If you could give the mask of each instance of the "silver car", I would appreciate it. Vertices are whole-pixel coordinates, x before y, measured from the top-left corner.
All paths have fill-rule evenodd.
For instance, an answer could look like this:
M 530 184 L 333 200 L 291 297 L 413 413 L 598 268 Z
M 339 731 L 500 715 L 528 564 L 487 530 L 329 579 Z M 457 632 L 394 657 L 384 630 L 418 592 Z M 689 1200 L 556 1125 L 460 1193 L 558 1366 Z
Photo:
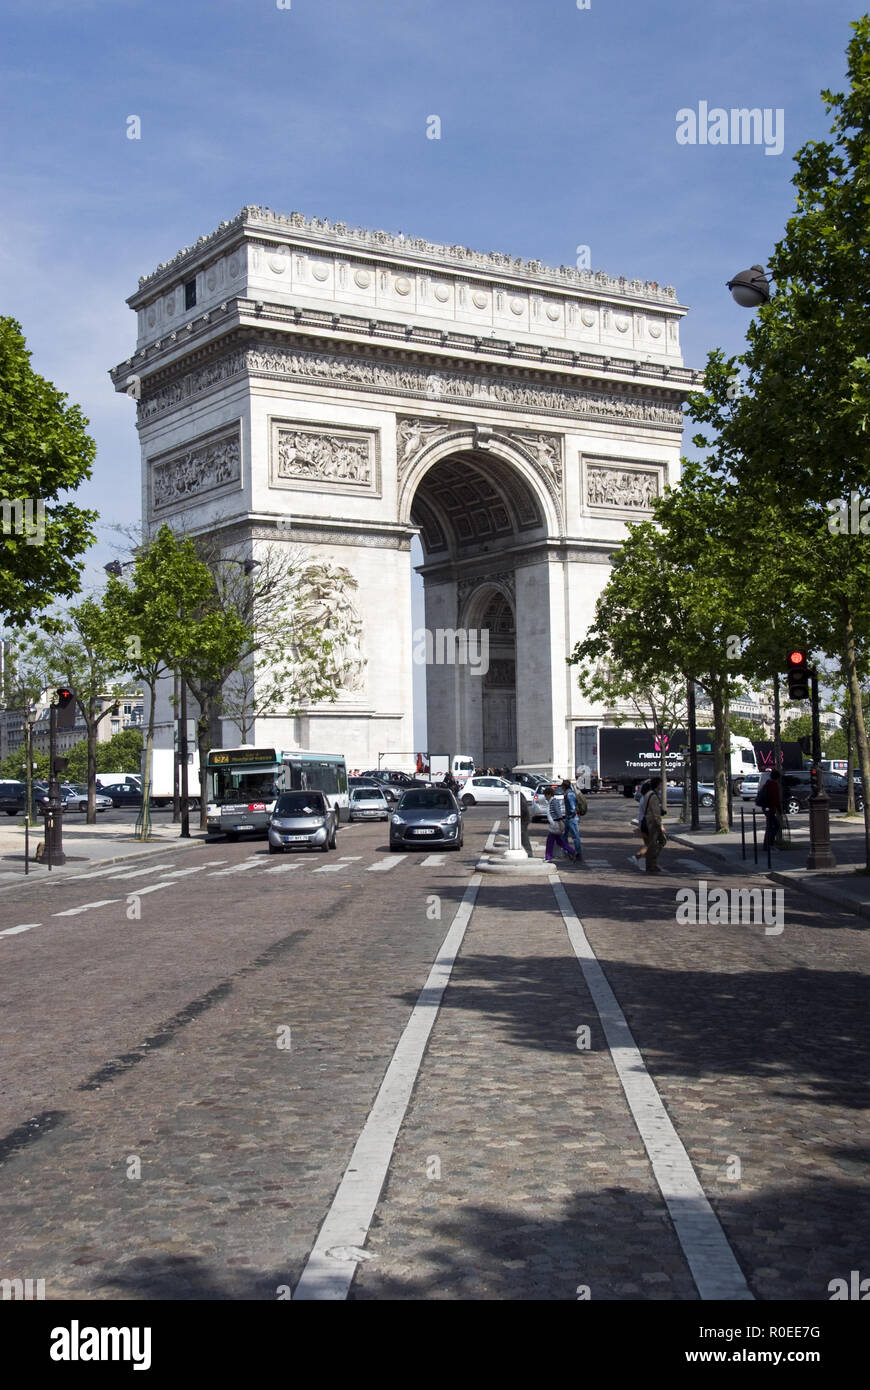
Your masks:
M 88 789 L 84 784 L 64 784 L 61 788 L 61 797 L 67 810 L 87 811 Z M 97 791 L 95 795 L 95 807 L 97 811 L 104 811 L 112 808 L 112 801 L 111 797 Z
M 324 793 L 317 791 L 293 791 L 281 793 L 278 797 L 268 825 L 269 853 L 275 853 L 305 845 L 312 849 L 319 848 L 325 852 L 336 847 L 336 836 L 338 820 L 337 812 L 331 807 Z
M 350 790 L 349 799 L 349 818 L 350 822 L 365 820 L 388 820 L 390 813 L 390 806 L 382 790 L 378 787 L 356 787 Z

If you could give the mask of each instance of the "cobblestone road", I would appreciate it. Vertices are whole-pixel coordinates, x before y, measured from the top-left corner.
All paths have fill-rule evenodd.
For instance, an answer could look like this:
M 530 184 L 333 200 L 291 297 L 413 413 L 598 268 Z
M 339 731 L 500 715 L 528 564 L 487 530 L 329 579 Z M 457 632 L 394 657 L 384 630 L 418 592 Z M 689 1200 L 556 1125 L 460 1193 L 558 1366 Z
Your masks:
M 44 1277 L 48 1297 L 273 1299 L 298 1281 L 418 995 L 466 888 L 494 816 L 474 810 L 462 854 L 388 856 L 383 826 L 344 827 L 337 855 L 268 856 L 262 844 L 200 844 L 146 864 L 30 887 L 0 903 L 1 993 L 5 1029 L 0 1102 L 0 1277 Z M 697 1290 L 631 1113 L 549 882 L 485 877 L 430 1039 L 351 1292 L 351 1298 L 573 1299 L 696 1299 Z M 583 825 L 586 864 L 560 873 L 674 1125 L 755 1297 L 827 1299 L 830 1280 L 870 1269 L 867 1246 L 867 933 L 860 920 L 786 891 L 783 933 L 767 936 L 762 927 L 676 924 L 675 890 L 699 884 L 750 885 L 676 846 L 662 857 L 668 873 L 652 881 L 629 867 L 625 807 L 601 799 Z M 590 1026 L 590 1048 L 576 1046 L 581 1026 Z

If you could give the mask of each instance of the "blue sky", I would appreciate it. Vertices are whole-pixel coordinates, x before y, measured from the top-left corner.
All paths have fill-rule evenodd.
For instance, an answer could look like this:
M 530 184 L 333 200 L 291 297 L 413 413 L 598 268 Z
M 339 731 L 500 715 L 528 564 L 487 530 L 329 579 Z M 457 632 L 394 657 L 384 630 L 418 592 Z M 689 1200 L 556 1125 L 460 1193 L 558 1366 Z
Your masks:
M 840 0 L 677 0 L 592 0 L 588 11 L 568 0 L 293 0 L 289 10 L 261 0 L 3 0 L 0 203 L 0 311 L 21 321 L 37 368 L 82 405 L 99 447 L 94 477 L 77 495 L 102 511 L 101 544 L 89 557 L 88 581 L 120 545 L 109 524 L 134 524 L 139 515 L 139 457 L 132 402 L 113 393 L 106 370 L 130 354 L 136 322 L 124 302 L 144 274 L 248 203 L 572 265 L 579 245 L 590 245 L 592 268 L 673 285 L 690 311 L 682 329 L 685 360 L 699 367 L 712 345 L 739 351 L 748 320 L 723 287 L 732 272 L 766 258 L 793 206 L 792 153 L 808 138 L 825 138 L 829 125 L 818 91 L 843 86 L 845 48 L 860 10 Z M 699 104 L 784 109 L 785 152 L 769 157 L 760 146 L 680 146 L 675 140 L 677 110 Z M 426 120 L 434 113 L 442 120 L 442 139 L 426 139 Z M 127 116 L 141 117 L 142 139 L 126 139 Z

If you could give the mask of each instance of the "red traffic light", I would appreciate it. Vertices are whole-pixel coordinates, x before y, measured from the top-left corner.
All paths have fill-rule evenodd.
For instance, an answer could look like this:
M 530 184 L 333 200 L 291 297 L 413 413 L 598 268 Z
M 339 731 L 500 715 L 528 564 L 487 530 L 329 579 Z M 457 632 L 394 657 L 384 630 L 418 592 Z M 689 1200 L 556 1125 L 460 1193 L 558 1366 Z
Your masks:
M 796 667 L 806 665 L 806 652 L 795 650 L 789 653 L 787 659 L 787 663 L 789 667 Z
M 66 708 L 74 699 L 74 691 L 68 687 L 59 687 L 57 690 L 57 702 L 60 709 Z

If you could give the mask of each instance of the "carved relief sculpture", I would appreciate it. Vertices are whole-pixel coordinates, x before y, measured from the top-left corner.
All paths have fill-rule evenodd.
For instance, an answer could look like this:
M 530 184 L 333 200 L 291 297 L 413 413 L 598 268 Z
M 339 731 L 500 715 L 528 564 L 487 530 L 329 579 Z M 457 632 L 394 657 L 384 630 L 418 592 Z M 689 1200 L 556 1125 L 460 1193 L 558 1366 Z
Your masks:
M 241 474 L 241 453 L 238 426 L 234 426 L 233 432 L 204 442 L 194 442 L 189 448 L 169 458 L 155 462 L 152 467 L 152 506 L 155 511 L 184 501 L 192 497 L 239 482 Z
M 371 441 L 369 436 L 359 438 L 279 427 L 277 431 L 276 476 L 281 479 L 321 480 L 366 485 L 371 484 L 372 474 Z
M 659 494 L 659 474 L 654 472 L 615 468 L 588 466 L 586 478 L 586 500 L 588 505 L 616 507 L 637 510 L 651 510 L 653 501 Z

